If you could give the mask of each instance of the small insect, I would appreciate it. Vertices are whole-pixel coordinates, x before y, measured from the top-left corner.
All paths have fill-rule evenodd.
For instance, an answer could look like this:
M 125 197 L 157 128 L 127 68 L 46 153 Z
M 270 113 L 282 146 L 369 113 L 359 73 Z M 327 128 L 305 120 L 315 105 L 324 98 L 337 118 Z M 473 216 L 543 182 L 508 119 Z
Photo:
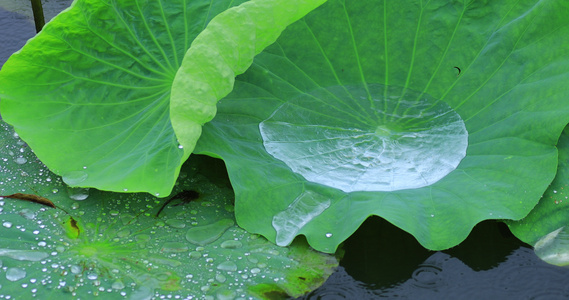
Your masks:
M 458 70 L 457 78 L 461 73 L 461 69 L 459 67 L 455 66 L 454 68 Z
M 194 190 L 187 190 L 181 192 L 177 194 L 165 201 L 165 202 L 159 210 L 156 215 L 156 219 L 158 217 L 161 212 L 168 204 L 174 200 L 181 200 L 180 203 L 173 205 L 174 206 L 182 205 L 183 204 L 188 203 L 199 198 L 200 197 L 200 193 Z

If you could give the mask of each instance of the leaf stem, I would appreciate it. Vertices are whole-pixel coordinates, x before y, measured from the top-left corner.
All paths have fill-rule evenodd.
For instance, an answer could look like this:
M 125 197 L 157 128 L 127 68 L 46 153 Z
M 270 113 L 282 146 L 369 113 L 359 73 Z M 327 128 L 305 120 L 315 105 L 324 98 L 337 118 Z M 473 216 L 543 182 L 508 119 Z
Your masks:
M 34 19 L 37 34 L 38 33 L 42 30 L 42 29 L 45 24 L 43 9 L 42 5 L 41 0 L 30 0 L 31 2 Z

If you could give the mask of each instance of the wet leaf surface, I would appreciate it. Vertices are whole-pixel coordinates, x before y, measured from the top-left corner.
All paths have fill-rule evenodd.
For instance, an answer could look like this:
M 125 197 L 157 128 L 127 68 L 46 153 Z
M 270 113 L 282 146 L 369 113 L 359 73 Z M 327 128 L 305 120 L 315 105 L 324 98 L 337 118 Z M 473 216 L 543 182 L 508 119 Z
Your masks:
M 557 145 L 559 152 L 559 160 L 557 174 L 555 178 L 534 209 L 524 218 L 518 221 L 508 221 L 506 222 L 514 234 L 523 241 L 535 247 L 535 251 L 538 256 L 547 262 L 556 265 L 566 266 L 569 265 L 569 235 L 567 231 L 569 224 L 569 144 L 569 127 L 566 127 L 560 137 Z
M 569 2 L 528 0 L 464 1 L 374 1 L 330 0 L 304 18 L 288 27 L 274 44 L 257 56 L 251 68 L 237 79 L 233 92 L 218 103 L 218 113 L 212 122 L 206 124 L 195 152 L 220 157 L 225 161 L 236 195 L 236 213 L 238 224 L 249 231 L 259 233 L 281 245 L 287 245 L 296 235 L 304 235 L 315 249 L 332 252 L 371 215 L 377 215 L 411 234 L 425 247 L 432 250 L 446 249 L 461 243 L 477 223 L 487 219 L 520 220 L 531 211 L 554 178 L 558 160 L 555 145 L 569 118 L 568 57 L 558 45 L 569 32 Z
M 257 296 L 276 290 L 294 296 L 302 295 L 323 283 L 338 263 L 334 257 L 316 252 L 301 242 L 286 248 L 276 246 L 261 236 L 249 233 L 235 225 L 232 202 L 233 190 L 214 184 L 194 167 L 185 167 L 175 189 L 185 200 L 194 196 L 183 191 L 200 190 L 200 197 L 180 205 L 164 205 L 164 200 L 145 194 L 131 194 L 104 192 L 92 189 L 80 201 L 71 199 L 69 190 L 59 177 L 48 171 L 9 127 L 3 124 L 1 132 L 0 191 L 3 195 L 26 194 L 33 188 L 39 195 L 18 197 L 27 199 L 48 198 L 57 206 L 66 210 L 55 209 L 29 201 L 20 201 L 8 198 L 0 198 L 0 297 L 17 299 L 33 297 L 47 299 L 66 297 L 87 298 L 98 296 L 104 299 L 145 299 L 164 297 L 183 298 L 209 296 L 226 299 Z M 309 284 L 298 285 L 299 277 Z M 20 156 L 27 161 L 21 164 L 17 162 Z M 164 210 L 156 217 L 162 206 Z

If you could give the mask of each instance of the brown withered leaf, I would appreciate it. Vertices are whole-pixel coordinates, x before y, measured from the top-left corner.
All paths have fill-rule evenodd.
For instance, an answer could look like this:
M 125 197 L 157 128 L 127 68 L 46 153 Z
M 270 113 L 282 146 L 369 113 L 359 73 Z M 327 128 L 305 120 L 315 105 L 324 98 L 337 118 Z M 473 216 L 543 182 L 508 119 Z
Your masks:
M 33 202 L 54 208 L 57 208 L 53 202 L 46 198 L 37 195 L 31 194 L 16 193 L 10 195 L 4 196 L 0 196 L 0 197 L 7 198 L 16 199 Z

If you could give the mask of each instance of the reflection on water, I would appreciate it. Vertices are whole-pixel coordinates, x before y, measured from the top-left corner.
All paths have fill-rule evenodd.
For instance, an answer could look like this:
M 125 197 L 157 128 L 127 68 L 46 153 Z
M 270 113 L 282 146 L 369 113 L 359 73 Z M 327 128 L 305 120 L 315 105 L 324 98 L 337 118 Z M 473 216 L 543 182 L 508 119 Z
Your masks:
M 330 277 L 324 286 L 300 299 L 322 300 L 333 299 L 389 299 L 393 298 L 402 299 L 569 299 L 569 270 L 545 264 L 535 257 L 532 249 L 525 247 L 520 247 L 509 255 L 506 261 L 494 269 L 483 271 L 475 271 L 460 260 L 442 252 L 436 252 L 423 263 L 419 265 L 408 280 L 391 286 L 381 287 L 356 280 L 342 267 Z
M 406 299 L 569 299 L 569 269 L 550 265 L 540 260 L 534 253 L 532 249 L 512 236 L 504 224 L 493 221 L 487 221 L 477 225 L 467 240 L 457 247 L 441 252 L 427 251 L 416 242 L 413 237 L 379 218 L 375 217 L 368 220 L 345 244 L 346 255 L 341 263 L 342 267 L 319 289 L 299 299 Z
M 9 0 L 0 2 L 0 66 L 2 66 L 11 54 L 20 49 L 28 39 L 32 38 L 36 33 L 30 1 L 22 1 Z M 52 18 L 58 13 L 70 5 L 73 0 L 42 0 L 44 10 L 44 14 L 46 22 Z
M 467 240 L 457 247 L 441 252 L 426 251 L 413 237 L 377 217 L 368 220 L 344 245 L 346 253 L 340 267 L 321 288 L 299 299 L 369 299 L 388 298 L 423 299 L 569 299 L 569 269 L 549 265 L 539 260 L 532 250 L 512 236 L 505 225 L 501 223 L 487 221 L 477 225 Z M 0 3 L 0 67 L 9 56 L 23 46 L 26 40 L 35 35 L 35 29 L 28 1 L 6 1 L 10 3 Z M 72 2 L 69 0 L 43 1 L 47 20 Z
M 28 18 L 22 15 L 0 8 L 0 46 L 0 65 L 3 65 L 10 55 L 22 47 L 26 40 L 34 36 L 36 34 L 34 24 Z

